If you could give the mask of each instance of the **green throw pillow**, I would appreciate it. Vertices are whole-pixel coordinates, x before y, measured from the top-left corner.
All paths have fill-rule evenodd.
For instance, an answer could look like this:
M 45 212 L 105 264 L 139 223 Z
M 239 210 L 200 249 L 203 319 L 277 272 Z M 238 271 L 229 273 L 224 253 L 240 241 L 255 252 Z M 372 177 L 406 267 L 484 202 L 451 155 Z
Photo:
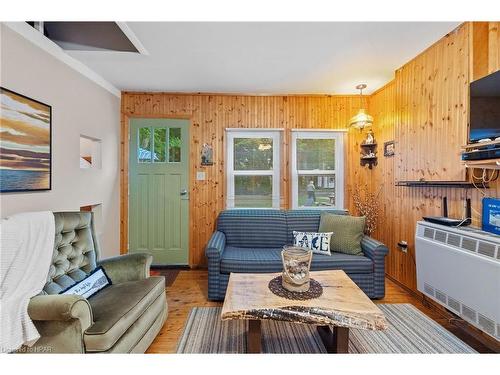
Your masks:
M 362 255 L 361 242 L 364 233 L 365 223 L 365 216 L 357 217 L 345 215 L 338 215 L 322 212 L 320 221 L 319 232 L 333 232 L 330 242 L 330 247 L 331 251 L 353 255 Z

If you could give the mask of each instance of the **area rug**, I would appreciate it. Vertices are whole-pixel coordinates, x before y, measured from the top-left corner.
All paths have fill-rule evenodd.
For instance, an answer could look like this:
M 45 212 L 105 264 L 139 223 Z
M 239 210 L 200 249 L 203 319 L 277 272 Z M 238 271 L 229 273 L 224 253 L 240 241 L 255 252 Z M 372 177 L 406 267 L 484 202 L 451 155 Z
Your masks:
M 370 331 L 355 329 L 350 329 L 349 353 L 477 353 L 473 349 L 410 304 L 379 304 L 386 317 L 390 327 L 385 331 Z M 191 310 L 177 348 L 177 353 L 247 353 L 246 337 L 248 322 L 239 320 L 220 321 L 221 307 L 196 307 Z M 314 326 L 266 320 L 262 322 L 262 352 L 267 353 L 327 353 Z
M 156 268 L 150 270 L 150 274 L 153 276 L 164 276 L 165 278 L 165 283 L 166 287 L 168 287 L 172 286 L 172 285 L 176 279 L 180 271 L 179 269 L 166 269 Z

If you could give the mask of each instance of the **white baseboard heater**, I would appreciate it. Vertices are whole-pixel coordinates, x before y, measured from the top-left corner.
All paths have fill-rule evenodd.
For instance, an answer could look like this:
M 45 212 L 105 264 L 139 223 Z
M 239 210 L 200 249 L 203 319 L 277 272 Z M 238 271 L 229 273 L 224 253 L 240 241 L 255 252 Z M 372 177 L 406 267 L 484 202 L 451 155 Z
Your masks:
M 466 227 L 461 228 L 444 226 L 423 221 L 418 221 L 416 232 L 416 256 L 417 288 L 421 292 L 487 334 L 500 341 L 500 237 L 477 229 Z

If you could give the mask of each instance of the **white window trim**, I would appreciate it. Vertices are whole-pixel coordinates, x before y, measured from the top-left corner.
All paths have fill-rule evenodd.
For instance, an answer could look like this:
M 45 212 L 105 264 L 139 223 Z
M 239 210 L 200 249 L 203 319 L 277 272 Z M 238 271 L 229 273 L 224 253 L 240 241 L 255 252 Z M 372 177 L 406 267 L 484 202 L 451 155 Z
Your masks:
M 226 165 L 227 181 L 226 209 L 230 209 L 239 208 L 235 206 L 234 176 L 242 175 L 245 176 L 264 176 L 266 175 L 273 176 L 272 191 L 272 209 L 280 209 L 280 171 L 281 129 L 258 130 L 252 129 L 232 129 L 226 129 L 227 136 L 226 153 L 227 167 Z M 260 170 L 238 171 L 234 171 L 234 138 L 273 138 L 273 170 Z
M 292 130 L 291 164 L 292 206 L 293 209 L 304 209 L 298 206 L 298 175 L 335 175 L 335 179 L 336 183 L 335 188 L 335 206 L 324 206 L 306 207 L 309 209 L 344 209 L 344 203 L 344 131 L 333 131 L 305 130 Z M 297 170 L 297 166 L 296 147 L 297 139 L 335 139 L 335 171 L 315 170 Z

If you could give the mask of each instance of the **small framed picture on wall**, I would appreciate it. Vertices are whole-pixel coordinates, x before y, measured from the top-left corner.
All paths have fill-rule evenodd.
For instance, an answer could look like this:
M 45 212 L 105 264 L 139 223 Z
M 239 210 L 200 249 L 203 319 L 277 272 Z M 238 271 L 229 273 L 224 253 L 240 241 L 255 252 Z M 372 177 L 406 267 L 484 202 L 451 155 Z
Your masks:
M 395 142 L 393 141 L 387 141 L 389 142 L 384 142 L 384 155 L 385 157 L 389 157 L 394 156 L 395 152 Z
M 213 165 L 213 149 L 212 145 L 205 143 L 202 145 L 201 154 L 201 165 L 204 166 L 209 166 Z

